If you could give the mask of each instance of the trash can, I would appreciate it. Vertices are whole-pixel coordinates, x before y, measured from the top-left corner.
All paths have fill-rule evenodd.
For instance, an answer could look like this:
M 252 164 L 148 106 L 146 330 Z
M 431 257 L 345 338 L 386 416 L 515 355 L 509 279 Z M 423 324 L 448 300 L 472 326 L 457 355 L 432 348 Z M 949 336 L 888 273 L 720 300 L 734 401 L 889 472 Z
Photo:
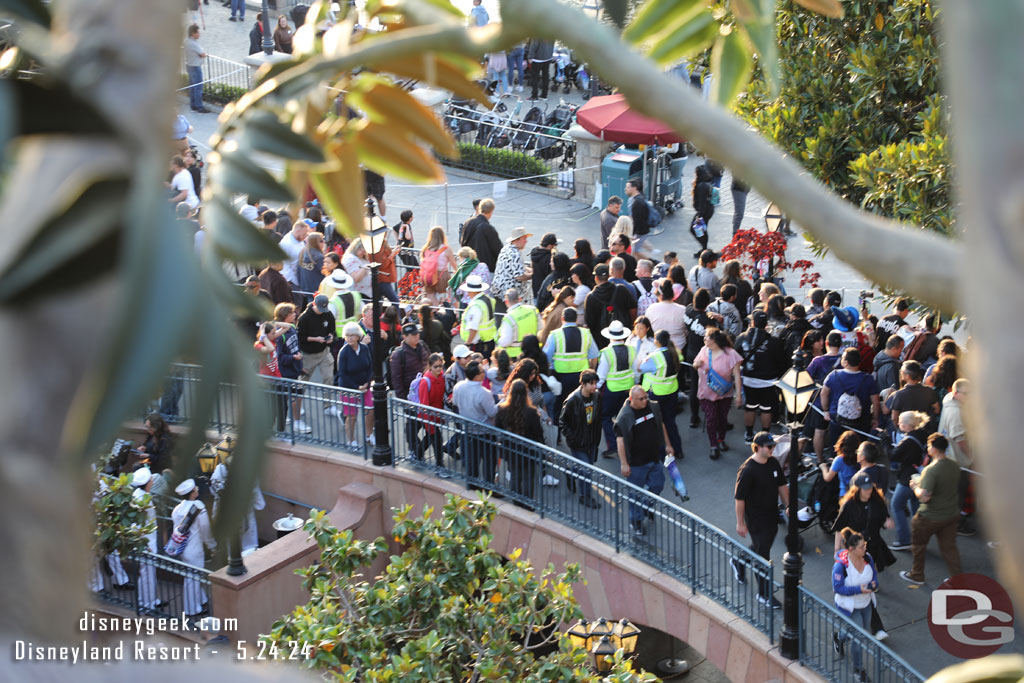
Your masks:
M 611 196 L 616 195 L 624 199 L 620 215 L 629 215 L 629 204 L 626 200 L 625 189 L 626 181 L 634 175 L 632 168 L 639 163 L 640 151 L 621 148 L 606 155 L 601 165 L 602 199 L 606 203 Z

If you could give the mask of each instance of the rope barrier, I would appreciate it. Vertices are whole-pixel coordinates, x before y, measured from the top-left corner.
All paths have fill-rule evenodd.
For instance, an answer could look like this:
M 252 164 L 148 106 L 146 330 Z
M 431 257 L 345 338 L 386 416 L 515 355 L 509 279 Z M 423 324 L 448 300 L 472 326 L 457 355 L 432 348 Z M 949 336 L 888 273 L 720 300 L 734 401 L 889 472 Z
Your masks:
M 248 67 L 244 67 L 225 74 L 223 74 L 209 79 L 177 89 L 173 92 L 179 92 L 187 90 L 191 88 L 204 85 L 204 84 L 214 82 L 240 72 L 248 71 Z

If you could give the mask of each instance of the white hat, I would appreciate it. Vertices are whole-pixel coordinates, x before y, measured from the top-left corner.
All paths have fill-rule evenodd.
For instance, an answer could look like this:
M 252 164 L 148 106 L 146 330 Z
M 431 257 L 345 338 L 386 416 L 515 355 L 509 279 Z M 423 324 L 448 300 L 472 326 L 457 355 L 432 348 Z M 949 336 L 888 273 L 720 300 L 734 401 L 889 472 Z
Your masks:
M 328 276 L 330 284 L 337 289 L 349 289 L 354 283 L 354 282 L 347 272 L 340 268 L 337 268 Z
M 133 475 L 132 482 L 132 486 L 141 488 L 145 486 L 150 480 L 152 476 L 151 472 L 148 467 L 143 467 L 136 470 Z
M 179 496 L 184 497 L 191 493 L 196 487 L 195 481 L 193 479 L 189 478 L 180 483 L 175 489 L 175 493 Z
M 483 282 L 479 275 L 469 275 L 459 289 L 468 292 L 482 292 L 486 291 L 490 288 L 489 284 Z
M 532 236 L 532 233 L 528 233 L 525 228 L 521 227 L 517 227 L 511 232 L 509 236 L 506 240 L 507 243 L 510 243 L 520 238 L 524 237 L 528 237 Z
M 460 344 L 453 348 L 452 355 L 456 358 L 463 358 L 471 355 L 471 352 L 467 345 L 464 344 Z
M 613 320 L 608 327 L 602 330 L 602 335 L 611 340 L 625 339 L 630 335 L 630 331 L 618 320 Z

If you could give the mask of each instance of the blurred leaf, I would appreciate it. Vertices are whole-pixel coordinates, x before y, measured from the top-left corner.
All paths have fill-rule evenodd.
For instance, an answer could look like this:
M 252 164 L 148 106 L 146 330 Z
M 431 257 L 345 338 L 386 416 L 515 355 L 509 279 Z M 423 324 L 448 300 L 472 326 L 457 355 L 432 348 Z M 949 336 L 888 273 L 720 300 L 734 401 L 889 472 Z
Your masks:
M 627 0 L 603 0 L 604 10 L 607 15 L 611 18 L 615 25 L 621 29 L 624 26 L 627 12 Z
M 706 13 L 710 16 L 710 9 L 707 4 L 706 0 L 651 0 L 642 6 L 631 23 L 623 32 L 623 38 L 628 42 L 636 44 L 665 30 L 667 26 L 681 24 L 699 12 Z
M 649 57 L 656 62 L 662 65 L 669 64 L 690 56 L 706 48 L 719 32 L 719 28 L 709 11 L 701 11 L 692 15 L 688 15 L 683 24 L 672 27 L 659 38 L 650 52 Z
M 344 142 L 337 141 L 329 147 L 329 154 L 340 162 L 339 170 L 312 173 L 310 179 L 317 195 L 324 204 L 328 212 L 336 221 L 336 228 L 349 237 L 360 233 L 363 229 L 364 178 L 362 169 L 359 165 L 358 150 L 354 142 Z
M 840 0 L 795 0 L 796 3 L 807 9 L 831 18 L 841 18 L 845 15 Z
M 775 0 L 734 0 L 733 7 L 738 20 L 740 12 L 736 11 L 741 3 L 749 9 L 749 18 L 740 20 L 739 26 L 753 45 L 758 57 L 758 63 L 768 84 L 771 96 L 777 96 L 779 88 L 779 56 L 775 22 Z
M 21 19 L 26 19 L 48 28 L 51 26 L 51 17 L 48 8 L 39 0 L 0 0 L 0 15 L 14 20 Z
M 97 135 L 114 135 L 114 130 L 106 118 L 95 108 L 62 83 L 48 83 L 45 87 L 35 80 L 14 79 L 8 82 L 15 92 L 16 115 L 19 135 L 31 135 L 53 133 L 63 133 Z
M 309 139 L 295 133 L 285 124 L 281 123 L 273 113 L 260 111 L 251 113 L 240 126 L 238 139 L 239 149 L 242 153 L 253 150 L 288 159 L 313 163 L 321 163 L 325 160 L 322 151 Z
M 118 253 L 117 238 L 121 228 L 122 202 L 130 184 L 125 179 L 111 179 L 92 184 L 66 209 L 44 223 L 0 278 L 0 304 L 27 304 L 41 297 L 68 290 L 114 270 Z
M 432 182 L 439 183 L 444 181 L 444 172 L 437 160 L 411 140 L 397 133 L 393 128 L 368 121 L 354 134 L 354 142 L 357 147 L 360 161 L 368 167 L 380 174 L 397 176 L 416 182 Z
M 246 294 L 244 288 L 231 281 L 223 270 L 220 258 L 215 258 L 203 259 L 202 268 L 204 285 L 208 290 L 210 295 L 217 300 L 229 315 L 237 319 L 252 317 L 270 320 L 273 308 L 265 298 Z
M 432 52 L 421 55 L 382 62 L 373 65 L 376 70 L 420 81 L 425 84 L 432 85 L 445 89 L 462 98 L 473 100 L 490 109 L 491 105 L 487 95 L 470 77 L 480 74 L 481 69 L 477 68 L 477 74 L 468 76 L 457 66 L 445 58 Z
M 212 152 L 208 159 L 211 165 L 210 182 L 224 189 L 245 195 L 255 195 L 267 200 L 292 201 L 294 197 L 290 190 L 263 168 L 257 165 L 246 156 L 237 151 L 227 152 Z
M 0 150 L 5 150 L 8 143 L 14 134 L 17 127 L 16 111 L 17 103 L 15 99 L 17 95 L 11 85 L 10 81 L 6 79 L 0 79 Z
M 206 201 L 204 208 L 206 219 L 206 230 L 218 253 L 230 260 L 245 263 L 256 263 L 266 261 L 278 262 L 286 258 L 285 254 L 269 235 L 252 223 L 243 218 L 224 197 L 216 196 Z
M 372 121 L 398 127 L 432 145 L 442 156 L 451 157 L 458 155 L 454 139 L 441 124 L 434 113 L 405 90 L 391 83 L 384 81 L 382 77 L 371 78 L 365 78 L 352 89 L 347 98 L 348 102 L 367 113 Z
M 291 59 L 281 61 L 272 63 L 265 63 L 257 72 L 253 83 L 253 87 L 258 86 L 268 80 L 279 76 L 287 72 L 292 69 L 302 65 L 309 59 L 309 56 L 303 55 L 293 55 Z
M 753 63 L 746 44 L 738 32 L 734 30 L 717 38 L 711 54 L 711 71 L 715 76 L 712 82 L 711 99 L 724 107 L 728 107 L 737 95 L 741 92 L 748 81 Z
M 115 433 L 124 418 L 146 401 L 188 334 L 192 334 L 192 317 L 203 294 L 199 286 L 198 267 L 191 245 L 173 217 L 169 204 L 152 187 L 158 186 L 162 166 L 153 159 L 141 159 L 136 167 L 135 192 L 129 198 L 125 212 L 126 216 L 146 216 L 149 223 L 146 229 L 124 231 L 126 248 L 122 259 L 122 290 L 121 315 L 110 334 L 105 357 L 93 373 L 83 381 L 75 398 L 65 437 L 84 444 L 83 455 L 88 454 Z

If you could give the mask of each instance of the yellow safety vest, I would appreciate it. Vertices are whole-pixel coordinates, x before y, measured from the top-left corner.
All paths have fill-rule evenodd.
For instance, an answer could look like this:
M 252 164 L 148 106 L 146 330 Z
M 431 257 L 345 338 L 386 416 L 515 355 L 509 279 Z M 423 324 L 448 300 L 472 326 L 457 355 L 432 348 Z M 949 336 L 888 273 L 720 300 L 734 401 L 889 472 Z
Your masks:
M 495 339 L 496 335 L 496 327 L 494 315 L 494 300 L 485 294 L 480 294 L 473 298 L 466 308 L 462 316 L 461 325 L 463 329 L 469 329 L 465 327 L 465 316 L 473 307 L 477 307 L 481 309 L 481 318 L 477 331 L 477 342 L 489 342 Z
M 347 323 L 357 321 L 361 318 L 362 298 L 358 292 L 347 290 L 336 290 L 335 294 L 331 301 L 334 305 L 337 311 L 336 322 L 336 336 L 339 340 L 344 338 L 344 327 Z M 352 305 L 350 310 L 345 304 L 345 300 L 350 298 Z
M 659 352 L 650 356 L 656 366 L 656 373 L 643 373 L 642 387 L 646 390 L 651 391 L 657 396 L 670 395 L 678 392 L 678 379 L 677 374 L 668 375 L 668 365 L 665 357 L 666 349 L 662 348 L 657 350 Z
M 601 353 L 605 358 L 609 368 L 605 381 L 605 385 L 610 392 L 621 392 L 629 390 L 634 385 L 634 375 L 633 370 L 636 354 L 636 348 L 627 346 L 623 343 L 612 343 L 604 348 Z M 618 368 L 615 350 L 618 346 L 626 349 L 628 362 L 625 368 Z
M 555 342 L 555 352 L 553 358 L 553 370 L 557 373 L 565 374 L 581 372 L 589 368 L 588 352 L 592 341 L 589 329 L 575 327 L 580 333 L 580 347 L 577 351 L 571 352 L 566 350 L 565 327 L 551 332 Z
M 521 353 L 521 344 L 526 335 L 536 335 L 538 330 L 537 319 L 537 308 L 524 304 L 518 304 L 506 313 L 506 320 L 510 321 L 513 326 L 515 337 L 513 344 L 504 348 L 510 359 L 516 359 Z

